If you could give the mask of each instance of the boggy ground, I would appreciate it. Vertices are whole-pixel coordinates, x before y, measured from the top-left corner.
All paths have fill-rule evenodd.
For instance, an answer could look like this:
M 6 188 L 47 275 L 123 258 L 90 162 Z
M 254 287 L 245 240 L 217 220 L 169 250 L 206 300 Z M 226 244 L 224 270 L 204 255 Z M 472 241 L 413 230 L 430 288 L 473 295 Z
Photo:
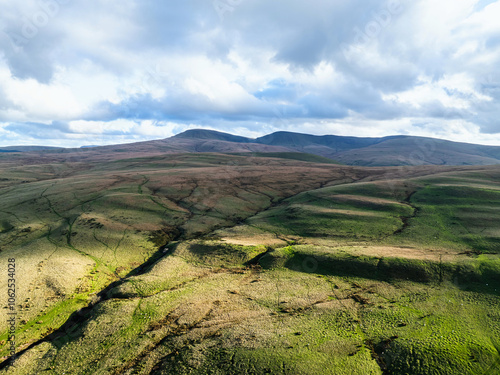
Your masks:
M 11 374 L 238 374 L 243 373 L 324 374 L 495 374 L 498 368 L 500 344 L 498 230 L 500 200 L 498 167 L 452 167 L 360 168 L 273 158 L 212 154 L 184 154 L 90 163 L 76 162 L 24 165 L 3 164 L 0 194 L 0 258 L 16 257 L 18 286 L 18 330 L 19 356 L 10 368 L 6 360 L 0 372 Z M 2 354 L 7 354 L 6 334 L 2 335 Z M 7 319 L 1 319 L 0 326 L 5 332 Z

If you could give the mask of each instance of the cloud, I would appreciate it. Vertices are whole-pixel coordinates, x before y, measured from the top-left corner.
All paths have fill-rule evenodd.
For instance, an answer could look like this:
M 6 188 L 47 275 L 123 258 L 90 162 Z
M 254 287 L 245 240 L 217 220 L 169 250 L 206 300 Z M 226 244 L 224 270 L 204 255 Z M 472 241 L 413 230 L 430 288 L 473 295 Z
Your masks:
M 0 22 L 0 145 L 16 141 L 65 145 L 100 144 L 150 139 L 171 135 L 188 128 L 200 126 L 252 136 L 278 130 L 288 130 L 321 134 L 365 135 L 414 134 L 480 142 L 500 143 L 500 74 L 497 68 L 500 62 L 500 1 L 482 0 L 455 1 L 407 0 L 314 0 L 303 2 L 252 0 L 191 0 L 187 2 L 161 2 L 150 0 L 94 1 L 91 8 L 85 3 L 68 0 L 4 0 Z

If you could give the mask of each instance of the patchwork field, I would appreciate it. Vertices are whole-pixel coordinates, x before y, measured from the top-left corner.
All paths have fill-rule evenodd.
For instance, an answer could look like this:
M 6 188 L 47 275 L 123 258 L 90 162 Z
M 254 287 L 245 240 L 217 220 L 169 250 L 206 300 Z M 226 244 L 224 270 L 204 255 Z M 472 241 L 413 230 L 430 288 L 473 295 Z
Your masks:
M 500 167 L 355 167 L 326 163 L 322 159 L 277 152 L 269 155 L 201 154 L 141 155 L 126 159 L 88 155 L 85 160 L 62 155 L 38 158 L 8 154 L 0 159 L 0 260 L 6 266 L 10 258 L 16 258 L 16 358 L 9 358 L 7 299 L 3 302 L 0 324 L 1 374 L 452 374 L 499 374 L 500 361 Z M 7 291 L 7 270 L 4 266 L 0 287 Z

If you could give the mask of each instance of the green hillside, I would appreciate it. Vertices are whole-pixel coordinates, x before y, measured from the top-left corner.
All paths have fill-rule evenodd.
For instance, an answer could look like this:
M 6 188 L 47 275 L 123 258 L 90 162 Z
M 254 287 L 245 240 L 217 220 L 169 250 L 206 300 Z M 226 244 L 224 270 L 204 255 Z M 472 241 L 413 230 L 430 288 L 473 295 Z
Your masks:
M 30 164 L 17 165 L 17 157 L 0 159 L 0 255 L 3 265 L 16 258 L 16 346 L 17 358 L 10 360 L 6 317 L 0 324 L 1 374 L 406 374 L 496 374 L 500 361 L 500 232 L 497 225 L 500 219 L 500 167 L 444 167 L 366 168 L 323 163 L 323 159 L 286 154 L 244 156 L 200 153 L 147 156 L 124 159 L 47 163 L 33 159 Z M 6 277 L 0 283 L 7 289 Z

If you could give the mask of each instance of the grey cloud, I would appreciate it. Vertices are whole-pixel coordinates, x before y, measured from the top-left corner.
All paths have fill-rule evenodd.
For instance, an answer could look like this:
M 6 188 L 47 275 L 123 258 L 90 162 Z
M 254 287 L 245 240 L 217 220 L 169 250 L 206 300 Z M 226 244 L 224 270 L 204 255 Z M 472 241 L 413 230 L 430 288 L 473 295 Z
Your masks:
M 60 4 L 55 0 L 43 0 L 38 2 L 29 1 L 21 3 L 8 2 L 2 5 L 1 30 L 0 47 L 4 58 L 13 75 L 21 79 L 33 78 L 43 83 L 47 83 L 51 80 L 55 67 L 58 63 L 57 58 L 57 52 L 60 47 L 63 37 L 57 27 L 57 17 L 60 11 Z M 50 3 L 56 4 L 57 8 L 45 6 Z M 18 6 L 19 4 L 32 6 Z
M 22 123 L 11 123 L 3 128 L 4 129 L 20 135 L 41 140 L 58 138 L 62 139 L 66 138 L 66 135 L 70 132 L 67 124 L 55 122 L 49 125 L 40 123 L 30 122 L 26 122 Z
M 484 133 L 499 133 L 500 77 L 497 72 L 500 55 L 493 55 L 500 42 L 499 34 L 466 29 L 457 24 L 449 44 L 434 43 L 420 44 L 416 6 L 421 3 L 407 0 L 355 0 L 267 1 L 263 0 L 221 1 L 229 6 L 221 18 L 212 1 L 194 0 L 179 2 L 162 2 L 150 0 L 126 0 L 119 2 L 96 0 L 90 7 L 88 3 L 64 0 L 43 0 L 48 4 L 56 2 L 61 6 L 48 16 L 49 22 L 30 35 L 24 28 L 42 8 L 35 1 L 17 2 L 7 0 L 0 18 L 1 26 L 0 45 L 2 58 L 13 76 L 18 79 L 33 78 L 43 83 L 50 83 L 57 69 L 70 69 L 87 60 L 113 74 L 117 79 L 127 80 L 134 71 L 146 69 L 151 56 L 166 59 L 173 57 L 203 57 L 213 62 L 230 64 L 229 53 L 235 52 L 243 56 L 262 53 L 271 54 L 271 62 L 287 65 L 289 76 L 279 73 L 257 88 L 252 87 L 246 102 L 239 102 L 232 107 L 216 104 L 204 96 L 190 93 L 160 77 L 155 87 L 165 86 L 167 93 L 162 99 L 147 93 L 129 95 L 118 102 L 104 101 L 95 105 L 79 119 L 109 121 L 119 119 L 173 121 L 182 124 L 196 123 L 230 130 L 231 123 L 244 126 L 252 132 L 306 121 L 310 119 L 347 119 L 353 114 L 372 120 L 389 120 L 409 118 L 460 119 L 479 125 Z M 464 73 L 475 79 L 478 92 L 493 98 L 491 102 L 481 101 L 471 95 L 449 91 L 448 95 L 465 99 L 471 106 L 467 109 L 451 109 L 436 101 L 428 103 L 417 109 L 412 105 L 383 100 L 384 95 L 412 90 L 423 76 L 438 80 L 445 75 Z M 25 133 L 34 137 L 64 137 L 72 131 L 61 122 L 45 125 L 34 122 L 19 123 L 15 121 L 6 128 L 20 134 Z M 295 80 L 294 76 L 311 77 L 320 63 L 330 64 L 340 79 L 327 85 L 316 82 L 315 78 Z M 479 42 L 476 54 L 488 54 L 491 58 L 478 63 L 471 54 L 455 55 L 465 41 Z M 0 108 L 14 109 L 14 104 L 0 98 Z M 475 8 L 477 12 L 493 1 L 480 0 Z M 179 84 L 187 76 L 173 79 Z

